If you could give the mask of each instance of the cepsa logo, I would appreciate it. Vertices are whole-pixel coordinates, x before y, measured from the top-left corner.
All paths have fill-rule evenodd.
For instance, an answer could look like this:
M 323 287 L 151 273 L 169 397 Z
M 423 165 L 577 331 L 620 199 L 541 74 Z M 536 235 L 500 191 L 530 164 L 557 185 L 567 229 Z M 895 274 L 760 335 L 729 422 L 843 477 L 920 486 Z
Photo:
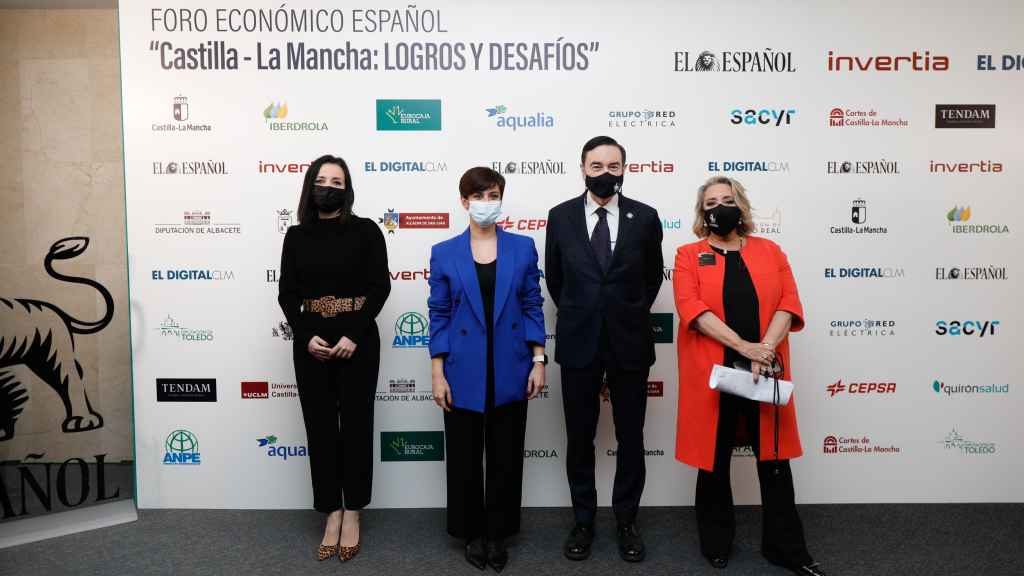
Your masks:
M 521 218 L 514 220 L 509 217 L 505 217 L 504 219 L 497 222 L 504 230 L 529 231 L 538 231 L 546 229 L 547 223 L 547 219 L 542 218 L 538 219 Z
M 852 382 L 845 385 L 841 379 L 832 384 L 829 384 L 826 388 L 830 398 L 840 395 L 856 395 L 861 396 L 882 394 L 887 395 L 896 393 L 896 382 Z

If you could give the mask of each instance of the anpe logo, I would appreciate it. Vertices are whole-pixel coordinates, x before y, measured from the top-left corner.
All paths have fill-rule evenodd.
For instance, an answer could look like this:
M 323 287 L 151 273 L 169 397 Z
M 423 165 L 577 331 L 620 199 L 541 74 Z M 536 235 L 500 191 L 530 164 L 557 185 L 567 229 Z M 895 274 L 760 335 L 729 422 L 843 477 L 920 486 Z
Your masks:
M 1000 320 L 983 320 L 949 321 L 941 320 L 936 322 L 935 334 L 942 336 L 946 335 L 953 336 L 973 336 L 977 335 L 978 338 L 983 338 L 987 335 L 995 336 Z
M 198 440 L 196 436 L 188 430 L 183 429 L 179 429 L 171 432 L 165 440 L 165 455 L 163 460 L 163 464 L 168 465 L 197 465 L 201 464 L 201 457 L 198 446 Z
M 427 318 L 418 312 L 408 312 L 403 314 L 396 320 L 394 329 L 395 333 L 393 344 L 393 348 L 426 348 L 429 344 L 428 328 L 429 324 Z

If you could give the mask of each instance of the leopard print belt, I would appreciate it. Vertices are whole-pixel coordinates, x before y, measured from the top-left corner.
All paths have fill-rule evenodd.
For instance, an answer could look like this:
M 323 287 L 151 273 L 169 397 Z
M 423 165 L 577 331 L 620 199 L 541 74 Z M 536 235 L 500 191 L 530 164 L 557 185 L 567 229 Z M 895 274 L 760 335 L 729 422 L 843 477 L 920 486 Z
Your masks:
M 353 297 L 339 298 L 332 296 L 326 296 L 316 299 L 305 299 L 303 302 L 303 310 L 306 312 L 318 313 L 325 318 L 331 318 L 340 313 L 346 313 L 360 310 L 365 305 L 366 297 Z

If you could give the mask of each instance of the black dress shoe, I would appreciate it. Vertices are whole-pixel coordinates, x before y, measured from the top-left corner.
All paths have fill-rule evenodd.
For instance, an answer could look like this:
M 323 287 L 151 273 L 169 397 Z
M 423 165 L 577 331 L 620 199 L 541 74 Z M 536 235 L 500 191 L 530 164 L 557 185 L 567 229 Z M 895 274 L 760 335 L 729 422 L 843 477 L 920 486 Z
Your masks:
M 825 572 L 821 568 L 817 561 L 808 565 L 792 568 L 791 569 L 793 572 L 802 576 L 826 576 Z
M 643 540 L 634 523 L 627 524 L 619 524 L 617 530 L 619 554 L 622 559 L 628 562 L 640 562 L 645 558 L 646 550 Z
M 564 543 L 564 554 L 569 560 L 579 561 L 587 559 L 590 555 L 591 547 L 594 537 L 593 524 L 576 523 Z
M 487 564 L 488 557 L 485 549 L 485 545 L 482 539 L 478 538 L 467 542 L 465 549 L 465 557 L 468 562 L 479 570 L 484 570 Z
M 496 572 L 500 573 L 508 563 L 508 554 L 504 539 L 499 539 L 492 541 L 488 541 L 486 546 L 487 562 Z
M 725 557 L 710 556 L 706 557 L 711 566 L 717 569 L 723 569 L 727 567 L 728 563 L 728 559 Z

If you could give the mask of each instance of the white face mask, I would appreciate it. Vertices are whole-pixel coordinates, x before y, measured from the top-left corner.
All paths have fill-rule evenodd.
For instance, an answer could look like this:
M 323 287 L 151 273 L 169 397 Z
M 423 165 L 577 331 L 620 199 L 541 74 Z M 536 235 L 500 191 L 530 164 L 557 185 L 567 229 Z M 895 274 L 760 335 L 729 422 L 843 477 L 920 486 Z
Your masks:
M 501 201 L 478 201 L 474 200 L 469 202 L 469 214 L 473 221 L 482 227 L 488 227 L 494 225 L 501 213 Z

